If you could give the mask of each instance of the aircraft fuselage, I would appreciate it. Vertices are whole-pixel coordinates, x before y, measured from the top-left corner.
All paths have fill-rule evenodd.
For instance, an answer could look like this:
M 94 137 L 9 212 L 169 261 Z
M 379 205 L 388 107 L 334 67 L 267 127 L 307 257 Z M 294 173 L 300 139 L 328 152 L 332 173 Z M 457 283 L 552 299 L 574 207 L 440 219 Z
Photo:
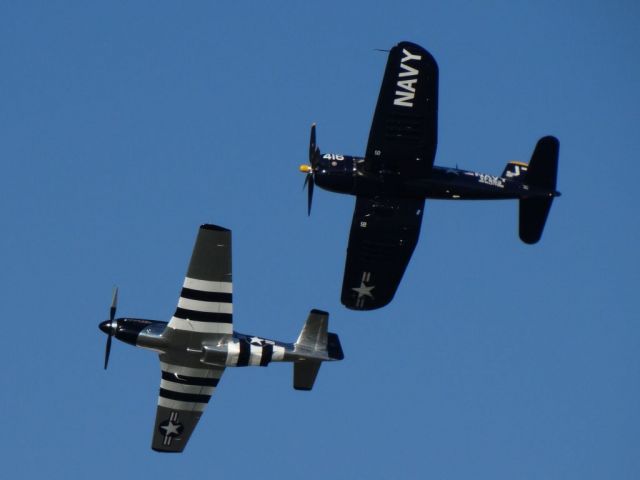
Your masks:
M 429 177 L 414 179 L 404 179 L 392 171 L 369 172 L 364 168 L 365 158 L 334 154 L 324 154 L 315 172 L 315 183 L 323 189 L 334 192 L 353 195 L 374 196 L 382 195 L 400 197 L 432 199 L 477 200 L 506 199 L 518 199 L 536 197 L 558 197 L 560 192 L 532 187 L 516 178 L 508 178 L 454 168 L 433 166 Z
M 265 366 L 272 362 L 294 362 L 302 360 L 323 361 L 337 360 L 342 354 L 340 349 L 332 356 L 328 353 L 324 355 L 317 351 L 308 350 L 299 344 L 282 342 L 236 332 L 231 335 L 212 334 L 208 337 L 199 336 L 197 343 L 193 343 L 189 334 L 182 335 L 175 331 L 171 333 L 171 339 L 166 335 L 168 322 L 153 320 L 130 318 L 120 318 L 103 322 L 100 327 L 107 334 L 111 328 L 117 339 L 137 347 L 153 350 L 161 354 L 176 353 L 183 356 L 188 355 L 197 363 L 222 367 Z

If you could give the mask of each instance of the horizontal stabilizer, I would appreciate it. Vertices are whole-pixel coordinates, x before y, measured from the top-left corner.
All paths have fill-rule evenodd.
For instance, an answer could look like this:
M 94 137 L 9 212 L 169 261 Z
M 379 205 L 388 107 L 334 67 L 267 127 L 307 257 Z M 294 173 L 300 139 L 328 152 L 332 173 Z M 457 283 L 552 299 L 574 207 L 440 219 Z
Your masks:
M 519 236 L 524 243 L 531 244 L 535 244 L 540 240 L 553 199 L 553 197 L 548 198 L 535 198 L 521 199 L 519 203 Z
M 314 384 L 317 375 L 321 365 L 320 361 L 301 360 L 294 362 L 294 389 L 299 390 L 311 390 Z

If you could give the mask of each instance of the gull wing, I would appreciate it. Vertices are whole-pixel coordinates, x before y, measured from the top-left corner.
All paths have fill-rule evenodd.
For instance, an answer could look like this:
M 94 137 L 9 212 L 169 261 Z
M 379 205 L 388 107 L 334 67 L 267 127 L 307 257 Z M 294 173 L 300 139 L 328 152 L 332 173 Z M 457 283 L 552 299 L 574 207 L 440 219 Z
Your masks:
M 187 358 L 182 359 L 166 355 L 161 355 L 160 359 L 162 374 L 155 422 L 152 440 L 152 449 L 161 452 L 179 452 L 183 451 L 222 375 L 224 367 L 209 367 L 203 368 L 202 364 L 194 364 Z
M 434 58 L 423 48 L 410 42 L 401 42 L 390 51 L 370 131 L 365 160 L 365 168 L 371 173 L 395 173 L 407 178 L 423 178 L 429 175 L 434 162 L 437 143 L 438 75 L 438 67 Z
M 379 198 L 357 197 L 352 223 L 348 247 L 342 288 L 341 301 L 347 308 L 359 310 L 373 310 L 387 305 L 393 298 L 407 266 L 419 237 L 424 204 L 424 200 L 400 198 Z

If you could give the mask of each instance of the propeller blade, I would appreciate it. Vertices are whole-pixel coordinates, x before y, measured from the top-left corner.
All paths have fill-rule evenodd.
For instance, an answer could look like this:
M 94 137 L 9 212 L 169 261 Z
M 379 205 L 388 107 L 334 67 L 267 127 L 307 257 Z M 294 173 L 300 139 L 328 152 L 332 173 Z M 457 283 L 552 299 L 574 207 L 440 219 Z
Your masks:
M 116 312 L 117 307 L 118 295 L 118 287 L 114 287 L 110 309 L 110 320 L 104 322 L 100 325 L 100 329 L 104 331 L 108 334 L 105 352 L 104 369 L 107 369 L 111 348 L 112 339 L 114 332 L 114 320 Z
M 311 127 L 309 147 L 309 160 L 310 166 L 301 167 L 301 171 L 306 172 L 307 173 L 303 188 L 307 187 L 308 197 L 308 215 L 310 216 L 314 186 L 315 185 L 314 176 L 317 168 L 320 162 L 320 151 L 316 144 L 316 125 L 314 122 Z
M 313 159 L 317 148 L 316 145 L 316 125 L 314 122 L 311 127 L 310 141 L 309 148 L 309 160 L 312 166 L 313 166 Z
M 308 185 L 308 216 L 310 216 L 312 201 L 314 185 L 315 182 L 314 182 L 312 174 L 307 175 Z M 305 179 L 305 183 L 307 183 L 306 181 Z
M 114 288 L 110 310 L 110 320 L 114 320 L 116 311 L 117 306 L 118 292 L 118 287 L 114 287 Z
M 314 172 L 318 165 L 320 160 L 320 150 L 316 143 L 316 124 L 314 123 L 311 128 L 310 140 L 309 149 L 309 161 Z
M 107 368 L 110 354 L 112 338 L 113 334 L 111 329 L 110 331 L 107 340 L 105 352 L 104 369 L 106 370 Z

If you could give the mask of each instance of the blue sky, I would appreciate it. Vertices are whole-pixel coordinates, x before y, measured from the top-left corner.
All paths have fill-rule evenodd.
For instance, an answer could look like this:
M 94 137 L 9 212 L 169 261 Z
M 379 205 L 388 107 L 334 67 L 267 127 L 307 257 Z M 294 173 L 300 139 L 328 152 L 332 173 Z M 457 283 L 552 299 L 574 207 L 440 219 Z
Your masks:
M 1 282 L 5 328 L 0 338 L 5 387 L 0 390 L 4 432 L 0 440 L 4 473 L 10 478 L 123 478 L 164 476 L 293 478 L 378 478 L 631 479 L 640 476 L 638 272 L 640 220 L 637 210 L 640 103 L 638 4 L 628 1 L 602 2 L 349 2 L 25 2 L 0 4 L 0 145 L 3 229 Z M 436 164 L 499 174 L 508 160 L 528 160 L 537 138 L 550 133 L 560 138 L 559 198 L 554 205 L 541 243 L 530 247 L 518 241 L 516 202 L 427 202 L 419 244 L 393 304 L 370 313 L 346 311 L 338 300 L 354 199 L 316 190 L 312 218 L 308 218 L 298 165 L 306 160 L 309 125 L 316 121 L 321 150 L 362 155 L 386 59 L 376 48 L 389 48 L 403 39 L 421 44 L 434 55 L 440 66 L 439 142 Z M 149 450 L 160 371 L 154 354 L 114 342 L 108 373 L 102 370 L 105 338 L 96 325 L 107 317 L 112 285 L 120 286 L 119 314 L 168 320 L 175 306 L 199 223 L 214 222 L 234 230 L 234 323 L 237 331 L 293 341 L 312 307 L 329 310 L 331 329 L 340 334 L 346 360 L 322 367 L 314 392 L 294 392 L 290 365 L 227 371 L 184 455 L 163 456 Z

